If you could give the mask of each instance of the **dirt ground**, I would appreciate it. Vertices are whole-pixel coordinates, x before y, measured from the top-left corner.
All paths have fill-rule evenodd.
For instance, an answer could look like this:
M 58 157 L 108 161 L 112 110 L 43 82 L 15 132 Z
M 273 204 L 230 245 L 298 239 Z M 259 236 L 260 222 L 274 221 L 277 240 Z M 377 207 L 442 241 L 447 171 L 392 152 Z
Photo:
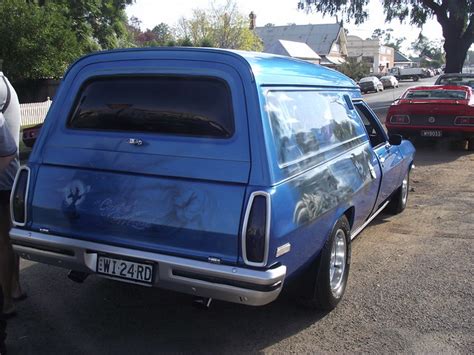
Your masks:
M 144 288 L 93 277 L 80 286 L 66 279 L 67 270 L 22 261 L 22 278 L 29 298 L 18 305 L 18 316 L 10 321 L 8 344 L 11 354 L 96 353 L 109 354 L 175 352 L 226 353 L 255 352 L 275 353 L 306 352 L 429 353 L 474 353 L 474 280 L 473 276 L 474 232 L 474 153 L 450 147 L 448 143 L 417 142 L 416 168 L 412 174 L 408 207 L 402 214 L 395 216 L 381 215 L 354 241 L 351 271 L 345 298 L 334 311 L 328 314 L 311 313 L 294 305 L 290 299 L 284 298 L 264 307 L 254 308 L 216 301 L 209 311 L 192 309 L 189 296 L 161 290 Z

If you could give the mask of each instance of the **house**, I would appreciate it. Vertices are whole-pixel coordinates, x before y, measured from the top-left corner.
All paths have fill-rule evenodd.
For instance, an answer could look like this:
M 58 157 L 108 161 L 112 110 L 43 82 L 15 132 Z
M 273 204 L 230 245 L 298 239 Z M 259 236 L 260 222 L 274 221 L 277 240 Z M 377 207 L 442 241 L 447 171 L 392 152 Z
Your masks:
M 270 52 L 279 40 L 298 42 L 305 43 L 322 58 L 320 64 L 332 67 L 342 64 L 347 56 L 346 41 L 346 35 L 343 27 L 341 23 L 334 23 L 332 24 L 300 25 L 272 26 L 256 27 L 254 31 L 262 39 L 264 46 L 264 52 Z
M 315 64 L 320 64 L 322 58 L 305 43 L 283 40 L 277 40 L 273 45 L 268 48 L 266 52 L 269 53 L 288 56 L 294 58 L 305 60 L 311 62 Z
M 349 35 L 347 38 L 347 46 L 348 56 L 357 58 L 366 63 L 370 64 L 372 73 L 376 74 L 380 73 L 383 74 L 388 72 L 388 70 L 394 66 L 394 49 L 390 47 L 383 45 L 379 39 L 363 39 L 357 36 Z
M 395 51 L 394 62 L 394 66 L 396 67 L 405 68 L 409 68 L 414 67 L 415 64 L 409 57 L 398 51 Z

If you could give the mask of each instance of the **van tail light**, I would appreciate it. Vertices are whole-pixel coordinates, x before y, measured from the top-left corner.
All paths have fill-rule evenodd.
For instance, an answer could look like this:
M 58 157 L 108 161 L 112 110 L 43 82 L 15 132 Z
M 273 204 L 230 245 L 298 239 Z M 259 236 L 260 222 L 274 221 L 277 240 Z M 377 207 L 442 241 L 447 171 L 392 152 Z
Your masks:
M 392 115 L 389 120 L 391 124 L 397 125 L 409 124 L 410 122 L 410 117 L 407 115 Z
M 470 116 L 459 116 L 455 118 L 454 123 L 455 125 L 464 126 L 474 126 L 474 117 Z
M 13 225 L 18 226 L 23 226 L 26 224 L 27 216 L 26 210 L 27 206 L 27 201 L 29 182 L 30 175 L 30 171 L 28 167 L 21 167 L 16 176 L 11 195 L 10 202 L 10 207 L 11 217 Z
M 242 252 L 244 261 L 247 265 L 254 266 L 265 266 L 268 260 L 269 240 L 271 207 L 270 196 L 267 192 L 253 192 L 250 197 L 245 214 L 244 222 L 242 232 Z

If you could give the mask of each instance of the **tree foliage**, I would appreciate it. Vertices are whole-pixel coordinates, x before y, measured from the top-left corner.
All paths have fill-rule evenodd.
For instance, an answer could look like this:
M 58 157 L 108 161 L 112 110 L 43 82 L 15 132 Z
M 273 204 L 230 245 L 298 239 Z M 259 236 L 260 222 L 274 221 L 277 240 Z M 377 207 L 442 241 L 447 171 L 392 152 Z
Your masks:
M 25 79 L 52 78 L 59 78 L 70 63 L 82 54 L 82 48 L 75 34 L 71 31 L 72 21 L 67 17 L 59 6 L 55 4 L 46 4 L 40 7 L 34 4 L 16 0 L 2 0 L 0 4 L 0 43 L 0 57 L 3 61 L 3 70 L 12 80 Z
M 126 27 L 127 19 L 125 12 L 125 7 L 136 0 L 31 0 L 26 1 L 39 6 L 55 5 L 62 10 L 65 15 L 71 22 L 71 28 L 86 51 L 105 49 L 116 48 L 121 44 L 121 40 L 127 35 L 127 31 Z M 21 0 L 16 1 L 21 3 Z
M 378 28 L 373 31 L 371 38 L 373 39 L 377 39 L 381 40 L 384 45 L 391 47 L 398 51 L 401 51 L 401 47 L 404 42 L 405 42 L 406 38 L 407 37 L 394 37 L 393 34 L 393 29 L 389 28 L 385 30 Z
M 421 27 L 431 18 L 436 18 L 442 27 L 444 40 L 444 49 L 446 53 L 446 72 L 457 72 L 461 71 L 467 52 L 474 40 L 474 0 L 380 0 L 383 5 L 387 22 L 395 19 Z M 299 0 L 298 7 L 316 11 L 326 15 L 342 14 L 348 22 L 352 20 L 357 24 L 363 23 L 368 17 L 367 6 L 370 0 Z
M 435 41 L 431 41 L 421 33 L 420 33 L 416 41 L 412 43 L 412 49 L 417 53 L 418 53 L 421 59 L 426 58 L 423 66 L 437 67 L 441 67 L 442 64 L 444 64 L 444 54 L 441 43 Z
M 358 60 L 358 58 L 352 57 L 348 57 L 345 63 L 341 64 L 337 69 L 344 74 L 357 81 L 366 76 L 370 73 L 371 65 L 362 61 Z
M 175 31 L 178 39 L 189 38 L 195 46 L 199 46 L 204 43 L 208 46 L 212 45 L 212 47 L 260 51 L 263 47 L 261 40 L 249 29 L 249 18 L 240 13 L 236 4 L 233 0 L 229 0 L 221 6 L 212 5 L 210 9 L 194 9 L 191 18 L 181 18 L 179 21 Z
M 55 78 L 61 77 L 68 66 L 80 56 L 95 50 L 114 48 L 121 46 L 127 46 L 129 42 L 124 8 L 134 0 L 77 0 L 73 1 L 65 0 L 0 0 L 0 40 L 2 44 L 0 48 L 0 57 L 3 61 L 3 69 L 13 80 L 24 79 Z

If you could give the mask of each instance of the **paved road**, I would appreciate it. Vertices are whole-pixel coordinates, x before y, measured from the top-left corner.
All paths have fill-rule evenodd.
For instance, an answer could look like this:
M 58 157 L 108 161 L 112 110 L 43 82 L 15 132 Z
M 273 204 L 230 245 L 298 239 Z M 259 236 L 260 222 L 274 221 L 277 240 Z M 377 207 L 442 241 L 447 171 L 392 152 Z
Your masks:
M 442 143 L 417 143 L 416 169 L 411 177 L 411 191 L 407 209 L 399 216 L 381 215 L 354 241 L 352 263 L 347 291 L 344 299 L 336 310 L 328 314 L 308 311 L 295 306 L 291 299 L 283 298 L 265 307 L 255 308 L 216 301 L 208 312 L 191 308 L 190 296 L 159 290 L 139 287 L 94 277 L 79 285 L 67 279 L 65 270 L 30 262 L 22 262 L 22 280 L 30 297 L 18 305 L 18 316 L 10 321 L 8 345 L 12 354 L 53 354 L 57 353 L 80 354 L 144 354 L 160 352 L 228 353 L 233 352 L 297 353 L 305 352 L 434 353 L 474 353 L 474 281 L 472 276 L 474 248 L 474 154 L 460 149 L 453 149 Z M 374 105 L 384 101 L 384 96 L 367 95 Z
M 406 89 L 413 86 L 427 85 L 431 85 L 436 81 L 436 77 L 428 78 L 422 79 L 417 82 L 409 81 L 400 81 L 399 88 L 390 88 L 386 89 L 382 92 L 376 93 L 372 93 L 364 94 L 364 99 L 379 116 L 383 123 L 385 120 L 385 116 L 388 109 L 392 102 L 401 96 Z

